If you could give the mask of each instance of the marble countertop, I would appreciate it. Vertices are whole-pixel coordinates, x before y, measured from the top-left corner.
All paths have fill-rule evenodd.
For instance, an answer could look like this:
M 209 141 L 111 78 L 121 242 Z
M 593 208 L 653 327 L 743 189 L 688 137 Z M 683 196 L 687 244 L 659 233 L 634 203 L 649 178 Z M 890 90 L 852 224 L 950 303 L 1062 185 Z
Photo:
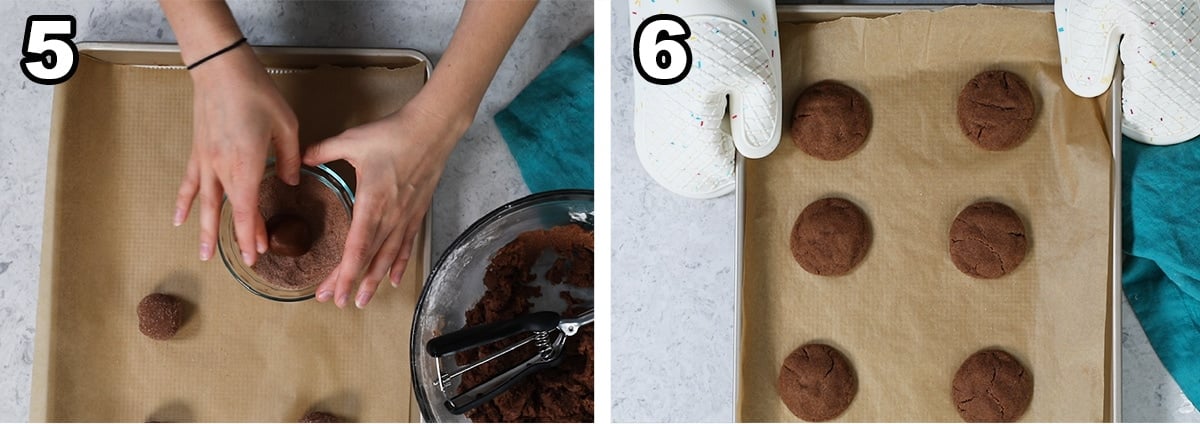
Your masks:
M 735 202 L 733 195 L 711 200 L 693 200 L 674 195 L 654 183 L 640 165 L 634 148 L 632 117 L 632 68 L 627 1 L 613 1 L 613 96 L 612 163 L 613 257 L 612 322 L 613 405 L 612 416 L 615 421 L 731 421 L 734 416 L 734 327 Z M 1122 408 L 1124 421 L 1200 421 L 1200 414 L 1167 373 L 1149 345 L 1145 335 L 1128 305 L 1122 302 Z
M 0 215 L 0 273 L 0 421 L 22 421 L 28 418 L 35 323 L 52 88 L 28 82 L 16 65 L 26 18 L 33 14 L 72 14 L 80 26 L 75 41 L 116 41 L 173 43 L 173 34 L 155 0 L 39 1 L 0 0 L 0 24 L 9 30 L 0 35 L 0 51 L 8 52 L 9 64 L 0 80 Z M 543 0 L 506 57 L 482 104 L 477 118 L 451 156 L 434 198 L 432 247 L 435 260 L 460 232 L 489 210 L 529 193 L 513 160 L 492 119 L 561 52 L 593 32 L 593 4 L 571 0 Z M 436 63 L 449 41 L 463 2 L 433 2 L 414 0 L 371 2 L 301 2 L 236 0 L 229 4 L 251 44 L 292 46 L 412 48 L 425 52 Z

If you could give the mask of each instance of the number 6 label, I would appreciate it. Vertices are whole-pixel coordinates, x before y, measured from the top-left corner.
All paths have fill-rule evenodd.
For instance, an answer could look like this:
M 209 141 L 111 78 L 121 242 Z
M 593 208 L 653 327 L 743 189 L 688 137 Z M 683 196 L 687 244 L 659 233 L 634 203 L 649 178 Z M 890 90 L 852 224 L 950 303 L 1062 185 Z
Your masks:
M 62 15 L 33 15 L 28 18 L 22 48 L 21 70 L 30 80 L 43 85 L 54 85 L 67 81 L 75 72 L 78 65 L 79 53 L 72 40 L 76 33 L 76 22 L 74 16 Z
M 633 42 L 635 67 L 641 76 L 649 82 L 661 85 L 668 85 L 676 83 L 684 79 L 692 67 L 692 52 L 686 41 L 691 35 L 690 29 L 684 20 L 674 15 L 659 14 L 646 18 L 636 30 Z

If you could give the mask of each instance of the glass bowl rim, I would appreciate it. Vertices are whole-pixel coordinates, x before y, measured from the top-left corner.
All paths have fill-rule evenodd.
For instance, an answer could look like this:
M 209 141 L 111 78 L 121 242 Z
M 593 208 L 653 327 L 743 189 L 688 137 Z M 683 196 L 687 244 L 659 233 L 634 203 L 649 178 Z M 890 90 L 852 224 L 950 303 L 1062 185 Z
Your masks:
M 228 224 L 221 223 L 218 233 L 217 248 L 223 264 L 227 270 L 241 286 L 254 295 L 262 298 L 278 302 L 299 302 L 315 298 L 315 285 L 313 293 L 292 297 L 281 297 L 262 292 L 244 278 L 236 269 L 245 265 L 240 262 L 232 263 L 241 259 L 232 252 L 227 252 L 227 249 L 221 241 L 221 234 L 225 233 L 224 229 L 227 225 L 233 227 L 231 218 Z M 302 174 L 307 173 L 315 178 L 334 193 L 352 217 L 352 212 L 355 201 L 355 195 L 343 178 L 336 172 L 324 164 L 320 164 L 313 166 L 301 165 L 300 170 Z M 270 178 L 276 174 L 274 160 L 269 160 L 265 168 L 263 179 Z M 221 216 L 225 216 L 225 211 L 229 206 L 229 198 L 226 194 L 222 201 Z

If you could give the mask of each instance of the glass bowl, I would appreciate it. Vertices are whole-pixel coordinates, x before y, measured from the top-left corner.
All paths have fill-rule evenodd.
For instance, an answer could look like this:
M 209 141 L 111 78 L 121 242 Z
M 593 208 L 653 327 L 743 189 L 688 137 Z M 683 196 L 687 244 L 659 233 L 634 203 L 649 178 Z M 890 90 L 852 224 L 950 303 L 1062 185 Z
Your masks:
M 307 288 L 290 290 L 271 286 L 241 259 L 241 251 L 236 241 L 231 205 L 227 196 L 221 208 L 218 246 L 221 259 L 229 272 L 242 286 L 252 293 L 263 298 L 283 302 L 303 301 L 313 298 L 316 290 L 316 285 Z M 300 173 L 313 177 L 328 189 L 332 190 L 350 215 L 353 207 L 354 195 L 343 179 L 334 171 L 323 165 L 313 167 L 301 166 Z M 274 164 L 270 163 L 264 173 L 264 179 L 277 178 Z
M 477 303 L 485 291 L 483 280 L 485 272 L 491 258 L 498 250 L 524 232 L 574 223 L 583 223 L 591 227 L 594 221 L 594 203 L 592 190 L 560 190 L 531 195 L 509 203 L 491 212 L 473 224 L 451 244 L 431 271 L 417 305 L 411 337 L 411 361 L 414 389 L 422 415 L 427 422 L 471 422 L 465 415 L 454 415 L 444 406 L 447 396 L 435 385 L 438 378 L 434 360 L 425 350 L 426 343 L 434 337 L 463 328 L 465 324 L 465 313 Z M 562 311 L 567 305 L 556 293 L 562 286 L 550 291 L 544 288 L 542 297 L 535 299 L 533 311 L 547 310 Z M 574 297 L 591 301 L 592 289 L 568 288 Z M 451 394 L 458 392 L 457 381 L 448 388 Z M 453 364 L 453 355 L 447 355 L 442 362 Z M 535 271 L 542 275 L 541 266 L 535 266 Z

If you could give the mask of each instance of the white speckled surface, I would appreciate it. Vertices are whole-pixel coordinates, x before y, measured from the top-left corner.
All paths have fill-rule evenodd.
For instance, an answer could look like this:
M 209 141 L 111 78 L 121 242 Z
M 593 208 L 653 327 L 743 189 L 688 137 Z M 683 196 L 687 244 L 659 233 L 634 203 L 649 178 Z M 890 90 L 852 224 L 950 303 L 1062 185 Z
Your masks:
M 612 145 L 613 276 L 621 276 L 613 282 L 613 420 L 618 421 L 729 421 L 733 419 L 734 345 L 734 198 L 730 196 L 702 202 L 675 196 L 653 183 L 638 162 L 632 139 L 632 64 L 626 0 L 613 0 L 613 116 Z M 1122 351 L 1123 355 L 1123 419 L 1127 421 L 1200 421 L 1200 415 L 1158 361 L 1133 313 L 1123 301 Z
M 632 65 L 627 0 L 613 0 L 613 59 L 612 197 L 613 225 L 612 352 L 613 420 L 620 421 L 728 421 L 733 420 L 735 255 L 735 203 L 733 195 L 709 200 L 690 199 L 675 195 L 653 182 L 639 162 L 633 142 L 632 83 L 637 74 Z
M 75 1 L 37 1 L 0 0 L 0 51 L 6 52 L 0 83 L 0 211 L 0 287 L 0 421 L 20 421 L 28 418 L 46 168 L 52 88 L 28 82 L 17 67 L 25 19 L 32 14 L 74 14 L 79 26 L 76 41 L 174 42 L 173 35 L 156 1 L 137 0 Z M 562 51 L 592 33 L 593 4 L 576 0 L 543 0 L 511 49 L 482 104 L 476 120 L 451 157 L 434 198 L 433 254 L 435 259 L 450 242 L 473 221 L 494 208 L 528 193 L 509 151 L 491 119 Z M 296 2 L 232 0 L 231 6 L 251 44 L 268 45 L 416 48 L 437 61 L 450 38 L 463 1 Z M 169 217 L 164 217 L 163 225 L 169 225 Z

